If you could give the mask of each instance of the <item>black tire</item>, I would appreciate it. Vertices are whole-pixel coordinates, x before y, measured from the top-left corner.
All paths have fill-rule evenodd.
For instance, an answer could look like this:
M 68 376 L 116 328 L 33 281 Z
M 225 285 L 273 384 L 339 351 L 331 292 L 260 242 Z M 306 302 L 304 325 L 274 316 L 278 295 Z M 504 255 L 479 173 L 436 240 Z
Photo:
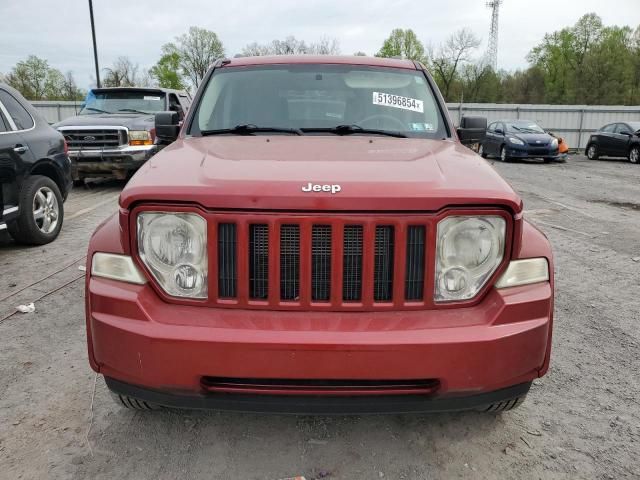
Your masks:
M 629 152 L 629 159 L 631 163 L 636 164 L 640 164 L 640 145 L 636 145 L 632 146 Z
M 151 403 L 137 398 L 112 392 L 111 392 L 113 400 L 120 406 L 124 408 L 132 410 L 150 411 L 159 410 L 163 408 L 156 404 Z
M 487 155 L 484 149 L 484 147 L 482 143 L 481 143 L 479 147 L 479 152 L 478 152 L 481 157 L 486 159 L 487 157 Z
M 588 144 L 585 153 L 588 159 L 592 160 L 596 160 L 600 157 L 599 156 L 597 145 L 593 144 Z
M 502 145 L 500 149 L 500 155 L 499 157 L 502 162 L 506 163 L 510 161 L 510 159 L 506 154 L 506 146 Z
M 18 219 L 8 224 L 7 229 L 14 240 L 18 243 L 28 245 L 43 245 L 51 242 L 56 239 L 62 227 L 64 216 L 63 200 L 58 187 L 53 180 L 47 177 L 39 175 L 33 175 L 25 180 L 22 186 L 19 197 L 19 205 L 20 211 Z M 43 230 L 44 224 L 39 227 L 34 214 L 34 203 L 36 200 L 36 195 L 42 191 L 50 192 L 55 198 L 56 203 L 55 210 L 56 219 L 54 227 L 49 231 Z
M 507 411 L 512 410 L 518 407 L 523 403 L 526 398 L 526 394 L 515 398 L 500 402 L 494 403 L 480 409 L 479 411 L 487 413 L 499 413 Z

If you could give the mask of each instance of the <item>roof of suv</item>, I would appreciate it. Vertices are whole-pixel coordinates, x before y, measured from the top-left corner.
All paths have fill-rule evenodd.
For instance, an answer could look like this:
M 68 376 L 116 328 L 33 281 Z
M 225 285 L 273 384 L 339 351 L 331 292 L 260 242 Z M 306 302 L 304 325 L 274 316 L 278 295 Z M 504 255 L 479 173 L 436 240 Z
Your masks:
M 159 87 L 102 87 L 100 88 L 91 88 L 90 90 L 93 92 L 103 93 L 111 91 L 131 91 L 138 92 L 136 91 L 153 92 L 174 93 L 180 95 L 186 95 L 189 93 L 182 90 L 178 90 Z
M 276 56 L 263 56 L 241 57 L 225 60 L 225 66 L 248 66 L 278 64 L 335 64 L 358 65 L 401 68 L 415 70 L 416 67 L 413 61 L 400 59 L 363 56 L 340 56 L 318 55 L 278 55 Z

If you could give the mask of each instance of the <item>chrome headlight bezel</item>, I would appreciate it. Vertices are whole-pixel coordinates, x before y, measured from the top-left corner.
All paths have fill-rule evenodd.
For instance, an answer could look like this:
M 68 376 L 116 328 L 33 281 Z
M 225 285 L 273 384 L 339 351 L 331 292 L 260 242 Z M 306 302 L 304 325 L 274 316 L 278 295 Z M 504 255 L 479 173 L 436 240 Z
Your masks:
M 507 219 L 501 215 L 483 214 L 481 215 L 450 215 L 440 220 L 437 225 L 435 273 L 433 298 L 435 303 L 470 301 L 477 296 L 504 262 L 507 239 Z
M 207 221 L 200 215 L 193 212 L 149 211 L 140 211 L 136 218 L 137 252 L 140 260 L 165 294 L 173 297 L 199 300 L 208 299 L 208 262 L 207 239 Z

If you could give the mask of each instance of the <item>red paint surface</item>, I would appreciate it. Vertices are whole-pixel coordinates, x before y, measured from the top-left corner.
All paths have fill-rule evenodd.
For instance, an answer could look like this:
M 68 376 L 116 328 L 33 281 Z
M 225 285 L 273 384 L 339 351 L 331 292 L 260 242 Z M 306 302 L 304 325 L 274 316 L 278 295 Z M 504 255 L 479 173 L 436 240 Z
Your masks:
M 473 301 L 442 306 L 432 303 L 434 238 L 428 237 L 425 301 L 418 305 L 390 304 L 381 308 L 372 304 L 367 291 L 361 305 L 346 309 L 335 295 L 325 310 L 308 302 L 308 285 L 301 281 L 302 300 L 289 308 L 272 298 L 260 305 L 249 305 L 245 281 L 238 281 L 240 296 L 236 305 L 216 304 L 215 295 L 207 301 L 179 301 L 166 297 L 153 282 L 141 286 L 86 276 L 87 331 L 90 363 L 96 371 L 125 382 L 153 388 L 202 392 L 202 376 L 251 379 L 388 380 L 437 379 L 439 395 L 485 392 L 532 380 L 548 371 L 553 313 L 553 274 L 550 282 L 501 290 L 493 289 L 491 281 Z M 545 256 L 554 272 L 550 246 L 544 235 L 522 219 L 522 201 L 489 164 L 456 141 L 353 136 L 277 136 L 184 138 L 180 139 L 147 162 L 121 193 L 120 212 L 100 226 L 90 241 L 88 267 L 95 251 L 132 254 L 137 263 L 134 229 L 136 212 L 147 208 L 198 211 L 209 221 L 209 242 L 215 242 L 214 223 L 225 216 L 269 218 L 272 226 L 288 216 L 303 216 L 303 236 L 313 217 L 338 222 L 353 216 L 366 226 L 388 215 L 401 230 L 409 218 L 423 218 L 431 236 L 437 219 L 454 212 L 500 212 L 509 219 L 506 259 L 494 279 L 511 259 Z M 415 69 L 413 62 L 365 57 L 354 59 L 304 56 L 294 62 L 349 63 Z M 233 59 L 230 67 L 291 61 L 280 57 Z M 309 183 L 341 185 L 340 193 L 301 191 Z M 238 222 L 239 248 L 246 242 L 246 221 Z M 398 276 L 402 277 L 402 249 L 397 250 Z M 215 259 L 210 259 L 210 277 L 216 277 Z M 303 263 L 303 276 L 311 266 Z

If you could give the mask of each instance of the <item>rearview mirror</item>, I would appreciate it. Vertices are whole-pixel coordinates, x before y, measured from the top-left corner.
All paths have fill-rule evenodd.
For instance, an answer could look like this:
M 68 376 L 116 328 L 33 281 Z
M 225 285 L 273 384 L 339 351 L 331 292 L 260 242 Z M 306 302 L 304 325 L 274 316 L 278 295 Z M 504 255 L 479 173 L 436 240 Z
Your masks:
M 478 143 L 484 140 L 486 136 L 487 118 L 478 116 L 463 116 L 460 121 L 460 124 L 457 132 L 460 142 L 464 144 L 469 144 Z
M 157 112 L 155 118 L 155 124 L 156 136 L 160 142 L 160 143 L 167 144 L 171 143 L 177 139 L 180 129 L 178 112 L 173 111 Z

